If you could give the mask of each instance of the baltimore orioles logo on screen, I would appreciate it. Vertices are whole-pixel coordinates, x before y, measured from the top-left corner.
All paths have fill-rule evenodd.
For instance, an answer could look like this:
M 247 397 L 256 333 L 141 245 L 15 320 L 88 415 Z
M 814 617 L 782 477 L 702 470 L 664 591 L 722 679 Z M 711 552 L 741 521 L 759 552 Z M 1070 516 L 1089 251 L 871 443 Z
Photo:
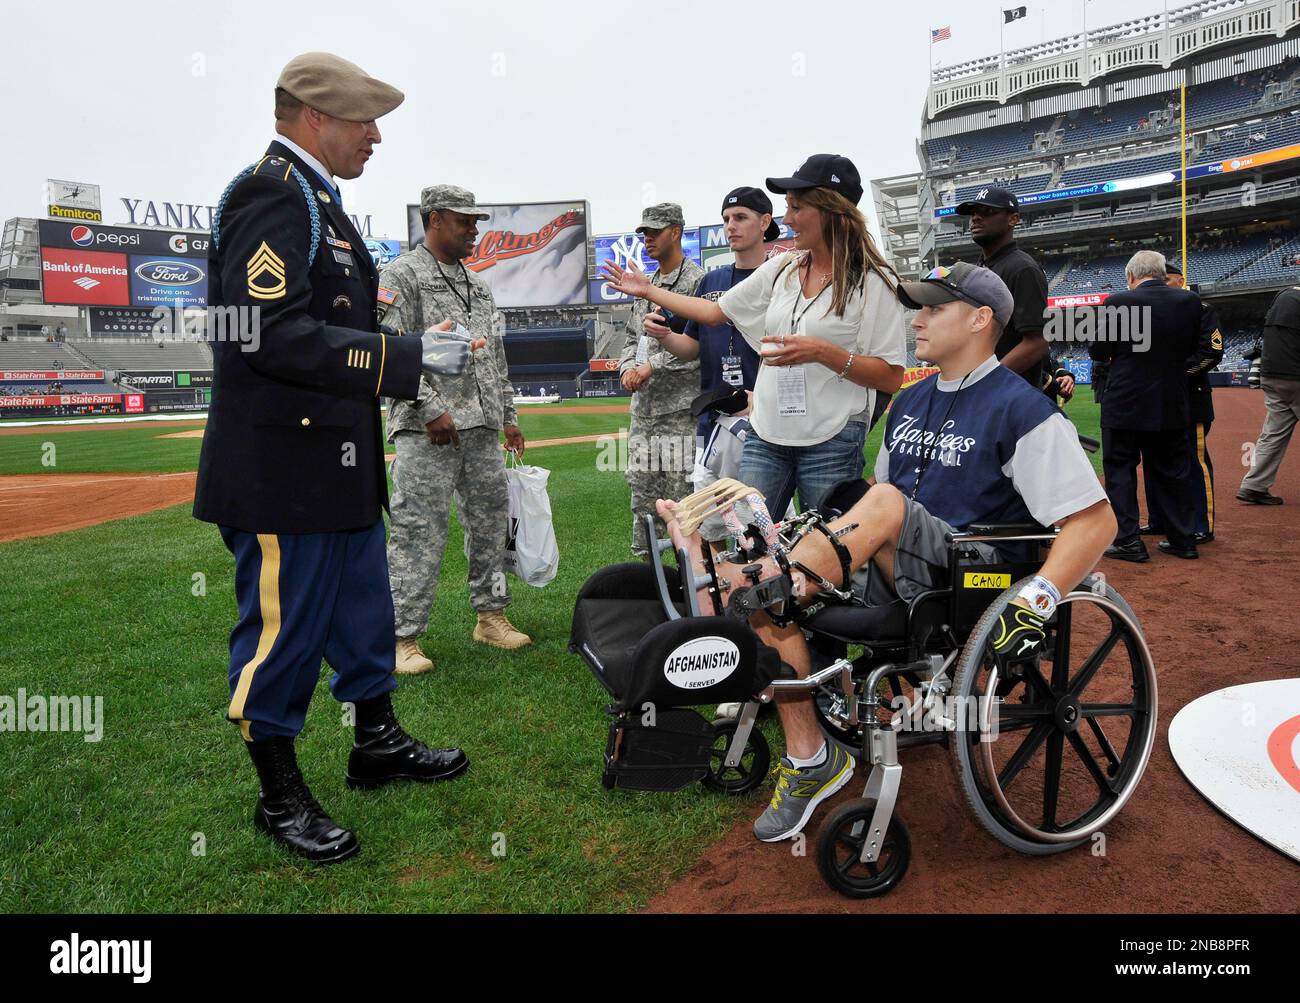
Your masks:
M 574 209 L 566 211 L 534 233 L 516 234 L 510 231 L 490 230 L 483 234 L 472 256 L 465 261 L 465 268 L 480 273 L 502 261 L 535 253 L 549 245 L 559 233 L 568 227 L 582 225 L 584 216 L 583 211 Z

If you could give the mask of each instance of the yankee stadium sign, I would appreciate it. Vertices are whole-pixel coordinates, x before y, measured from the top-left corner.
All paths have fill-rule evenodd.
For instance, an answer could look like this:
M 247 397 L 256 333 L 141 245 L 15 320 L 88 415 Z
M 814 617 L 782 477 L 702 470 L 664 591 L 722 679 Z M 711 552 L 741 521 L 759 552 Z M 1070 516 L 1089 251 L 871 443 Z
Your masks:
M 127 223 L 132 226 L 161 227 L 189 230 L 210 230 L 215 207 L 201 204 L 158 202 L 151 200 L 120 198 L 127 215 Z M 369 214 L 363 217 L 349 214 L 349 218 L 362 237 L 371 237 L 372 218 Z

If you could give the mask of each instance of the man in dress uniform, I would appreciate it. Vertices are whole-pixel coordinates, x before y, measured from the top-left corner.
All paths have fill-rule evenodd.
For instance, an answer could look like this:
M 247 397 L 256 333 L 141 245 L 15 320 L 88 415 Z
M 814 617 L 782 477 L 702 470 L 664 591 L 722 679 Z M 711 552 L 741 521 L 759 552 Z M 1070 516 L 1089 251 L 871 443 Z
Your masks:
M 632 530 L 632 552 L 645 559 L 649 554 L 643 515 L 656 515 L 655 502 L 661 498 L 681 498 L 690 494 L 694 464 L 697 420 L 691 412 L 692 401 L 699 393 L 699 361 L 678 359 L 645 333 L 644 324 L 650 305 L 646 299 L 636 300 L 625 328 L 626 336 L 618 364 L 623 387 L 633 393 L 626 477 L 631 488 Z M 647 252 L 659 265 L 651 280 L 653 285 L 692 296 L 705 272 L 684 255 L 681 244 L 684 227 L 683 211 L 678 204 L 664 203 L 646 208 L 636 232 L 643 235 Z M 686 324 L 665 316 L 670 325 L 678 322 L 677 332 L 683 332 Z
M 469 761 L 460 749 L 432 749 L 409 736 L 397 722 L 391 702 L 395 658 L 382 509 L 387 500 L 378 398 L 416 398 L 422 369 L 464 368 L 471 346 L 420 335 L 400 339 L 377 334 L 377 275 L 363 241 L 344 212 L 335 178 L 357 178 L 381 137 L 375 121 L 403 101 L 402 93 L 335 55 L 309 52 L 285 66 L 275 90 L 277 140 L 227 187 L 213 218 L 209 303 L 223 309 L 224 329 L 211 332 L 215 374 L 211 408 L 200 459 L 194 515 L 217 525 L 234 558 L 239 621 L 230 638 L 228 718 L 239 726 L 261 782 L 254 824 L 291 850 L 319 864 L 345 860 L 360 850 L 355 834 L 336 824 L 315 801 L 298 768 L 294 747 L 324 660 L 333 668 L 332 693 L 355 709 L 355 740 L 346 769 L 349 787 L 374 788 L 398 779 L 441 781 L 465 771 Z M 242 317 L 237 337 L 230 337 L 230 316 Z
M 1217 312 L 1211 305 L 1202 301 L 1200 337 L 1196 352 L 1187 359 L 1190 422 L 1187 433 L 1187 446 L 1189 454 L 1189 475 L 1185 489 L 1193 508 L 1193 539 L 1198 545 L 1214 541 L 1214 492 L 1213 467 L 1208 447 L 1208 439 L 1214 416 L 1209 374 L 1221 361 L 1224 353 L 1224 341 Z M 1148 493 L 1148 522 L 1140 528 L 1141 535 L 1163 535 L 1164 521 L 1157 494 Z M 1168 285 L 1178 288 L 1186 288 L 1185 278 L 1179 265 L 1173 262 L 1166 262 Z
M 477 222 L 488 218 L 469 191 L 451 184 L 424 188 L 419 210 L 425 229 L 424 241 L 386 266 L 381 274 L 380 307 L 385 325 L 418 332 L 449 319 L 487 341 L 488 350 L 475 353 L 463 374 L 424 380 L 416 403 L 392 402 L 387 433 L 397 451 L 388 553 L 392 596 L 396 613 L 397 673 L 417 674 L 434 668 L 418 642 L 428 626 L 445 549 L 452 495 L 468 542 L 470 600 L 478 615 L 473 640 L 508 650 L 527 646 L 532 640 L 510 623 L 504 612 L 511 599 L 503 569 L 508 517 L 508 490 L 500 436 L 504 431 L 507 447 L 518 456 L 524 452 L 524 437 L 518 426 L 504 348 L 504 325 L 487 283 L 463 264 L 477 242 Z

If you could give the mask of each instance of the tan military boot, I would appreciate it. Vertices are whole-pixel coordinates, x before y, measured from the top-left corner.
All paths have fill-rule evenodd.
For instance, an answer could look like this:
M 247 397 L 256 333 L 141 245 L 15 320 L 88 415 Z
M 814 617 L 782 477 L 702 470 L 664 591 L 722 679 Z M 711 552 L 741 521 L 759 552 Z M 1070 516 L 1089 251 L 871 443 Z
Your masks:
M 506 617 L 503 611 L 478 612 L 477 623 L 473 633 L 473 640 L 507 650 L 519 649 L 532 643 L 531 638 L 514 627 Z
M 420 647 L 418 639 L 414 637 L 407 638 L 397 638 L 395 673 L 414 675 L 426 672 L 434 668 L 433 662 L 424 655 Z

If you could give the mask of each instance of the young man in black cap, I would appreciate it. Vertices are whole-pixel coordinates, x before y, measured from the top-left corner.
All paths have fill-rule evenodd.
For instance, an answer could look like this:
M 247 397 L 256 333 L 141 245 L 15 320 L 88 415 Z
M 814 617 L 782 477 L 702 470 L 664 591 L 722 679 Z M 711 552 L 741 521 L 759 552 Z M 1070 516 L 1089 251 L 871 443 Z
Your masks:
M 1048 290 L 1046 277 L 1040 265 L 1027 253 L 1019 248 L 1014 238 L 1014 230 L 1020 221 L 1017 196 L 1009 189 L 990 187 L 980 189 L 974 197 L 958 205 L 956 213 L 970 217 L 970 236 L 983 252 L 980 264 L 998 275 L 1011 292 L 1015 302 L 1014 315 L 1005 326 L 996 348 L 996 355 L 1004 365 L 1021 374 L 1035 387 L 1041 386 L 1042 367 L 1048 353 L 1048 346 L 1043 335 Z

